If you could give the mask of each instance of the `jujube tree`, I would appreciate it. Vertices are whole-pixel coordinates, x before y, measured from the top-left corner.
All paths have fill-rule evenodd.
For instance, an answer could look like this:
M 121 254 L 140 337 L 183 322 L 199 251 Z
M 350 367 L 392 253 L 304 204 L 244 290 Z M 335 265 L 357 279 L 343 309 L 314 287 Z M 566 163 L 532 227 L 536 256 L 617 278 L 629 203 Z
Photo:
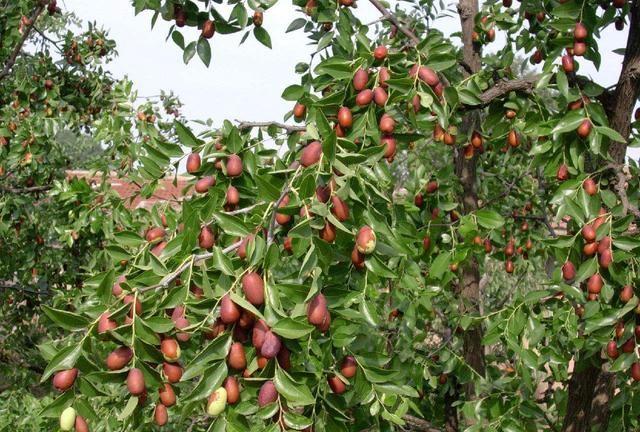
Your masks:
M 410 4 L 410 12 L 392 13 L 376 0 L 370 0 L 385 18 L 375 35 L 359 21 L 352 1 L 310 1 L 296 4 L 306 16 L 292 22 L 290 30 L 303 29 L 316 45 L 315 63 L 297 64 L 300 82 L 283 90 L 297 125 L 274 122 L 228 122 L 196 136 L 183 121 L 172 124 L 184 152 L 169 155 L 161 135 L 150 136 L 148 144 L 166 158 L 186 157 L 194 193 L 176 206 L 150 212 L 146 218 L 125 221 L 108 249 L 113 262 L 96 271 L 87 289 L 70 297 L 74 310 L 50 309 L 51 318 L 72 333 L 56 344 L 44 374 L 63 393 L 49 410 L 68 431 L 79 417 L 107 428 L 145 429 L 147 424 L 188 424 L 194 430 L 488 430 L 580 430 L 637 427 L 636 388 L 640 373 L 636 344 L 637 274 L 638 169 L 635 163 L 625 161 L 627 147 L 638 140 L 632 113 L 640 91 L 640 3 L 576 2 L 479 3 L 463 0 L 456 4 L 461 26 L 459 45 L 431 26 L 439 11 L 429 2 Z M 153 9 L 155 17 L 176 22 L 170 33 L 187 61 L 196 54 L 208 65 L 211 38 L 248 29 L 268 47 L 269 4 L 235 3 L 227 20 L 209 2 L 138 2 L 136 10 Z M 597 37 L 603 28 L 629 21 L 629 30 L 619 82 L 606 89 L 580 73 L 579 63 L 601 64 Z M 148 191 L 165 172 L 141 158 L 137 167 Z M 511 67 L 518 49 L 541 67 L 521 78 Z M 496 42 L 498 32 L 507 42 L 492 55 L 483 55 L 483 46 Z

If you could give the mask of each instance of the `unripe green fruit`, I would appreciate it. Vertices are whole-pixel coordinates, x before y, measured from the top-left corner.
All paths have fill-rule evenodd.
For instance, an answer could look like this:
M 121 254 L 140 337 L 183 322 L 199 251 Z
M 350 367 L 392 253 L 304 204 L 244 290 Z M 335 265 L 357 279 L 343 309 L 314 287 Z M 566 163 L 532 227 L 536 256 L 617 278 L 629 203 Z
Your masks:
M 226 406 L 227 400 L 227 390 L 223 387 L 219 387 L 209 398 L 207 409 L 207 413 L 212 416 L 216 416 L 223 412 Z
M 76 410 L 72 407 L 68 407 L 61 413 L 60 420 L 60 427 L 62 431 L 69 431 L 73 430 L 75 424 L 76 416 Z

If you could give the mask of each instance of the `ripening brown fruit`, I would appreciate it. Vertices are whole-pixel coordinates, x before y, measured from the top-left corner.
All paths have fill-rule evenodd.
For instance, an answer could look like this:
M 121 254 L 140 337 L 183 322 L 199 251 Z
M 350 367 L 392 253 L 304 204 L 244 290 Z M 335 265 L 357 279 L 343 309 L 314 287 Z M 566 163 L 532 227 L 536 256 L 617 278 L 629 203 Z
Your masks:
M 509 259 L 505 261 L 505 271 L 510 274 L 514 272 L 515 268 L 514 267 L 514 262 Z
M 422 241 L 423 249 L 424 251 L 428 251 L 430 248 L 431 244 L 431 240 L 429 236 L 427 235 L 426 234 Z
M 583 252 L 585 256 L 590 257 L 595 255 L 597 251 L 598 246 L 597 242 L 592 242 L 594 243 L 586 243 L 583 247 Z
M 76 415 L 74 427 L 75 432 L 89 432 L 89 428 L 85 418 L 79 415 Z
M 575 41 L 573 47 L 573 55 L 578 56 L 582 56 L 586 53 L 587 49 L 587 46 L 585 42 L 583 42 Z
M 614 359 L 615 359 L 619 356 L 619 352 L 617 347 L 617 343 L 614 341 L 609 341 L 607 345 L 606 351 L 609 358 Z
M 215 185 L 216 181 L 214 177 L 210 176 L 207 176 L 200 179 L 195 183 L 194 190 L 198 193 L 207 193 L 210 188 Z
M 636 381 L 640 381 L 640 363 L 636 362 L 631 365 L 630 370 L 630 374 L 633 380 Z
M 226 324 L 231 324 L 236 322 L 240 317 L 240 308 L 236 305 L 228 294 L 225 294 L 221 300 L 220 317 L 221 321 Z
M 263 23 L 264 16 L 262 9 L 258 9 L 256 10 L 255 10 L 252 18 L 253 24 L 257 27 L 261 27 Z
M 445 132 L 443 136 L 443 141 L 445 145 L 451 146 L 455 145 L 456 141 L 456 136 L 448 132 Z
M 383 107 L 386 103 L 388 99 L 388 95 L 385 89 L 381 87 L 376 87 L 373 91 L 373 97 L 374 101 L 378 106 Z
M 211 20 L 207 20 L 203 23 L 202 27 L 202 31 L 201 34 L 203 38 L 208 39 L 209 39 L 214 36 L 215 30 L 215 22 Z
M 441 125 L 437 122 L 436 121 L 434 128 L 433 135 L 433 139 L 436 141 L 443 141 L 445 132 Z
M 386 82 L 389 78 L 390 80 L 390 75 L 389 71 L 386 67 L 382 67 L 379 69 L 378 76 L 378 81 L 380 86 L 384 88 L 387 88 L 387 84 Z
M 138 368 L 132 368 L 129 372 L 126 380 L 128 389 L 131 394 L 135 396 L 139 396 L 145 392 L 145 384 L 144 377 L 142 371 Z
M 341 373 L 344 377 L 349 379 L 354 377 L 357 372 L 357 363 L 354 357 L 350 355 L 345 356 L 341 364 Z
M 238 402 L 240 398 L 240 393 L 239 386 L 238 382 L 236 378 L 232 376 L 228 376 L 225 380 L 223 386 L 227 393 L 227 403 L 234 404 Z
M 510 8 L 512 5 L 512 0 L 502 0 L 503 6 L 506 8 Z
M 323 294 L 319 293 L 311 300 L 308 306 L 307 311 L 307 317 L 310 324 L 318 326 L 323 324 L 328 314 L 328 310 L 327 306 L 326 299 Z
M 544 57 L 542 51 L 541 52 L 538 48 L 534 53 L 531 58 L 531 62 L 534 64 L 538 64 L 541 63 Z
M 624 8 L 627 2 L 627 0 L 613 0 L 612 3 L 615 8 L 620 9 Z
M 624 353 L 632 353 L 635 349 L 635 341 L 633 337 L 631 337 L 623 344 L 621 348 Z
M 436 72 L 432 69 L 426 66 L 421 66 L 418 71 L 418 76 L 420 80 L 421 80 L 430 86 L 434 87 L 440 83 L 439 79 Z
M 264 340 L 261 348 L 260 353 L 264 358 L 268 359 L 275 358 L 280 350 L 282 345 L 280 340 L 278 336 L 274 333 L 269 330 L 264 334 Z
M 247 310 L 243 310 L 240 318 L 238 322 L 238 326 L 243 329 L 249 329 L 254 325 L 255 319 L 255 315 L 251 312 Z
M 588 30 L 585 25 L 581 22 L 579 22 L 575 24 L 574 31 L 574 40 L 579 41 L 584 41 L 588 36 Z
M 486 238 L 483 243 L 484 243 L 484 249 L 487 254 L 492 252 L 493 247 L 489 238 Z
M 583 183 L 583 188 L 588 195 L 592 196 L 596 194 L 598 188 L 596 183 L 593 179 L 589 177 L 589 178 L 585 179 Z
M 603 282 L 602 278 L 600 274 L 596 273 L 589 278 L 587 282 L 587 289 L 589 293 L 595 294 L 599 294 L 603 286 Z
M 234 207 L 239 204 L 240 199 L 239 192 L 237 188 L 231 185 L 227 188 L 226 195 L 226 204 L 229 206 Z
M 583 138 L 583 139 L 588 137 L 591 132 L 592 128 L 592 125 L 590 120 L 588 119 L 584 119 L 577 129 L 577 133 L 579 137 Z
M 163 365 L 163 372 L 169 383 L 174 383 L 179 382 L 183 374 L 183 370 L 181 366 L 177 363 L 173 364 L 172 363 L 164 362 Z
M 505 113 L 505 117 L 508 119 L 514 119 L 516 116 L 516 112 L 514 110 L 508 109 Z
M 354 247 L 351 254 L 351 259 L 353 266 L 360 270 L 364 268 L 365 266 L 365 255 L 360 252 L 357 247 L 358 246 L 354 246 Z
M 98 333 L 100 334 L 105 333 L 114 329 L 117 328 L 117 323 L 109 318 L 109 316 L 110 316 L 108 312 L 105 312 L 100 315 L 98 323 Z
M 386 46 L 382 45 L 380 45 L 375 48 L 373 52 L 373 56 L 376 61 L 381 61 L 385 59 L 388 53 L 388 50 Z
M 571 73 L 575 71 L 575 63 L 572 55 L 568 54 L 566 54 L 562 56 L 562 66 L 565 73 Z
M 214 235 L 212 231 L 209 227 L 205 225 L 201 229 L 198 237 L 198 241 L 199 247 L 205 249 L 209 249 L 213 247 L 215 243 Z
M 339 109 L 337 113 L 337 119 L 338 123 L 342 128 L 347 129 L 351 128 L 353 122 L 353 118 L 350 108 L 342 106 Z
M 613 258 L 612 253 L 610 249 L 605 249 L 605 250 L 599 253 L 599 265 L 603 268 L 608 269 L 611 264 L 613 260 Z
M 558 168 L 556 175 L 557 180 L 561 181 L 565 181 L 569 178 L 569 173 L 568 168 L 566 164 L 561 164 Z
M 156 403 L 156 404 L 154 412 L 154 421 L 157 426 L 163 426 L 167 424 L 168 420 L 168 416 L 167 407 L 161 403 Z
M 353 86 L 356 91 L 360 91 L 366 88 L 366 87 L 368 80 L 368 73 L 365 69 L 359 68 L 354 75 L 353 80 Z
M 162 387 L 159 390 L 159 398 L 163 405 L 167 407 L 173 406 L 176 402 L 176 396 L 174 391 L 172 387 L 169 383 L 164 383 Z
M 277 360 L 279 364 L 283 369 L 288 370 L 291 368 L 291 363 L 290 358 L 291 354 L 289 350 L 283 345 L 277 356 Z
M 390 162 L 392 161 L 396 153 L 397 145 L 396 141 L 394 137 L 389 135 L 384 135 L 381 139 L 381 145 L 384 146 L 384 152 L 383 156 Z
M 232 154 L 227 157 L 226 165 L 227 175 L 230 177 L 237 177 L 241 175 L 243 171 L 243 166 L 241 158 L 237 154 Z
M 250 303 L 255 306 L 261 306 L 264 302 L 264 285 L 262 277 L 258 273 L 254 272 L 248 272 L 243 276 L 242 281 L 242 286 L 245 296 Z
M 330 376 L 328 379 L 328 383 L 333 393 L 338 394 L 343 394 L 346 390 L 346 386 L 345 384 L 339 377 L 335 376 Z
M 374 92 L 370 89 L 364 89 L 357 94 L 356 97 L 355 101 L 358 106 L 362 107 L 366 106 L 370 104 L 374 97 Z
M 336 195 L 335 195 L 331 197 L 332 204 L 331 211 L 337 219 L 341 222 L 346 221 L 349 217 L 349 208 L 347 204 L 341 199 Z
M 622 302 L 625 303 L 629 302 L 633 297 L 634 295 L 634 290 L 632 286 L 630 285 L 625 285 L 621 290 L 619 297 Z
M 78 373 L 78 368 L 71 368 L 71 369 L 60 371 L 55 374 L 53 378 L 53 385 L 57 390 L 61 391 L 65 391 L 72 387 L 77 377 Z
M 275 219 L 278 224 L 282 226 L 286 225 L 292 220 L 292 216 L 284 213 L 276 212 Z M 277 208 L 282 208 L 287 206 L 289 204 L 290 200 L 289 195 L 285 195 L 279 203 Z
M 187 159 L 186 166 L 186 168 L 188 173 L 193 174 L 199 170 L 200 170 L 201 166 L 201 158 L 199 153 L 190 153 Z
M 306 106 L 299 102 L 294 105 L 293 112 L 294 117 L 297 121 L 301 120 L 305 117 L 306 111 Z
M 319 162 L 322 155 L 322 145 L 320 141 L 313 141 L 303 148 L 300 158 L 300 164 L 304 167 L 308 167 L 313 165 Z
M 513 242 L 514 241 L 509 241 L 506 246 L 504 252 L 507 257 L 510 257 L 514 255 L 515 251 L 515 246 Z
M 431 194 L 437 191 L 439 186 L 437 180 L 430 180 L 425 186 L 426 193 Z
M 481 134 L 477 131 L 474 131 L 472 134 L 471 141 L 471 145 L 475 148 L 481 148 L 483 144 L 483 138 Z
M 243 370 L 247 365 L 244 347 L 241 342 L 234 342 L 231 346 L 230 350 L 228 354 L 227 361 L 228 365 L 233 369 L 239 370 Z
M 422 193 L 420 192 L 416 194 L 414 198 L 414 205 L 419 208 L 422 208 L 424 205 L 424 197 Z
M 336 230 L 334 225 L 327 221 L 325 221 L 325 224 L 323 228 L 320 232 L 320 238 L 326 242 L 328 243 L 332 243 L 335 241 L 336 235 Z
M 253 328 L 252 333 L 252 343 L 258 352 L 261 349 L 264 342 L 266 333 L 270 330 L 268 326 L 264 320 L 260 319 L 256 323 Z
M 372 228 L 366 225 L 361 227 L 356 235 L 356 246 L 358 251 L 366 255 L 371 253 L 375 250 L 376 244 L 376 235 Z
M 588 224 L 582 228 L 581 233 L 582 236 L 586 242 L 591 243 L 595 241 L 596 239 L 596 231 L 593 227 L 592 225 Z
M 519 146 L 520 142 L 519 136 L 518 135 L 515 130 L 511 130 L 508 134 L 507 139 L 507 143 L 509 146 L 514 148 Z
M 179 345 L 175 339 L 164 339 L 161 343 L 161 351 L 166 362 L 175 362 L 179 359 L 181 352 Z
M 278 399 L 278 394 L 275 386 L 273 382 L 269 380 L 264 383 L 261 387 L 259 391 L 258 398 L 258 404 L 260 408 L 274 402 Z
M 379 123 L 379 128 L 382 133 L 388 134 L 392 134 L 395 128 L 395 121 L 390 115 L 385 113 L 381 117 Z
M 134 295 L 125 295 L 127 296 L 123 297 L 123 302 L 126 304 L 132 304 L 135 300 L 135 304 L 132 307 L 132 311 L 128 314 L 131 316 L 134 310 L 136 315 L 141 315 L 142 311 L 142 305 L 139 299 L 135 298 Z
M 153 227 L 149 229 L 148 229 L 145 235 L 145 239 L 150 243 L 155 243 L 160 241 L 164 239 L 166 234 L 166 232 L 164 228 L 160 227 Z
M 109 370 L 119 370 L 125 367 L 131 360 L 133 356 L 133 353 L 130 347 L 124 346 L 120 346 L 113 351 L 107 356 L 106 361 L 106 365 Z

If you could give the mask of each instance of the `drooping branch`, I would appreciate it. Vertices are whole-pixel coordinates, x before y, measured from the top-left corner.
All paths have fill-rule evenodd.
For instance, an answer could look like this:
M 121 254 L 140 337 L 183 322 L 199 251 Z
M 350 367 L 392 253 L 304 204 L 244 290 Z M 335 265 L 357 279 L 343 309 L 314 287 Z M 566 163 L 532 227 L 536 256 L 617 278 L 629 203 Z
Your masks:
M 533 76 L 517 79 L 499 81 L 486 91 L 480 94 L 479 98 L 482 102 L 483 105 L 487 105 L 493 101 L 507 95 L 508 94 L 513 91 L 531 92 L 540 77 L 538 74 Z
M 238 122 L 238 128 L 242 130 L 247 129 L 258 127 L 267 127 L 274 126 L 285 130 L 289 135 L 294 133 L 307 131 L 305 126 L 290 125 L 275 121 L 255 122 L 235 120 Z
M 372 5 L 383 15 L 383 17 L 397 27 L 399 31 L 409 38 L 412 44 L 412 45 L 416 45 L 421 41 L 412 31 L 408 29 L 400 23 L 396 16 L 389 12 L 383 4 L 378 0 L 369 0 Z
M 35 8 L 30 17 L 30 21 L 28 25 L 23 28 L 23 34 L 22 36 L 14 48 L 14 49 L 5 63 L 3 68 L 0 72 L 0 82 L 7 76 L 8 76 L 17 59 L 19 54 L 21 51 L 24 44 L 28 38 L 34 26 L 37 19 L 41 14 L 44 10 L 46 6 L 43 2 L 39 2 L 41 3 Z
M 418 432 L 442 432 L 442 430 L 433 426 L 431 423 L 423 419 L 411 415 L 405 414 L 403 418 L 410 430 Z
M 29 193 L 35 193 L 47 191 L 52 189 L 52 185 L 35 186 L 29 187 L 19 188 L 10 186 L 0 185 L 0 191 L 7 192 L 14 194 Z

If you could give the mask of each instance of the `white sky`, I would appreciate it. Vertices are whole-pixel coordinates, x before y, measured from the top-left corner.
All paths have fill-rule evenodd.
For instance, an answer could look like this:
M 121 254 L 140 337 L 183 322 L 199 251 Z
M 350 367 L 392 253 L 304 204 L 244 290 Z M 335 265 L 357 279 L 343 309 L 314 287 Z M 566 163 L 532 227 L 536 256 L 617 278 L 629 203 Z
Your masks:
M 308 62 L 312 49 L 301 30 L 287 34 L 284 31 L 292 20 L 300 16 L 289 0 L 281 0 L 272 8 L 265 12 L 264 27 L 270 32 L 273 50 L 263 47 L 251 34 L 243 46 L 238 46 L 243 32 L 232 35 L 215 35 L 212 39 L 212 59 L 210 68 L 206 68 L 196 56 L 188 65 L 183 64 L 181 51 L 170 39 L 165 41 L 170 24 L 159 18 L 154 29 L 150 29 L 151 12 L 144 12 L 136 17 L 129 0 L 63 0 L 58 3 L 66 10 L 72 10 L 84 21 L 94 21 L 110 31 L 110 36 L 116 41 L 119 56 L 107 66 L 116 76 L 129 75 L 141 95 L 157 95 L 161 89 L 173 90 L 184 104 L 182 111 L 188 119 L 212 119 L 217 126 L 225 119 L 254 121 L 281 120 L 292 105 L 280 97 L 284 88 L 293 83 L 299 83 L 299 76 L 293 71 L 297 62 Z M 600 84 L 606 86 L 616 83 L 623 58 L 611 51 L 625 46 L 628 31 L 618 32 L 611 26 L 603 35 L 599 43 L 603 59 L 600 71 L 595 71 L 590 62 L 581 61 L 581 73 L 590 75 Z M 371 22 L 379 17 L 379 12 L 365 0 L 359 0 L 357 14 L 362 22 Z M 457 19 L 442 20 L 438 27 L 448 34 L 459 29 Z M 186 41 L 196 40 L 198 33 L 196 29 L 184 27 Z M 632 154 L 635 159 L 640 156 L 640 149 L 633 149 Z M 498 36 L 495 47 L 502 42 Z

